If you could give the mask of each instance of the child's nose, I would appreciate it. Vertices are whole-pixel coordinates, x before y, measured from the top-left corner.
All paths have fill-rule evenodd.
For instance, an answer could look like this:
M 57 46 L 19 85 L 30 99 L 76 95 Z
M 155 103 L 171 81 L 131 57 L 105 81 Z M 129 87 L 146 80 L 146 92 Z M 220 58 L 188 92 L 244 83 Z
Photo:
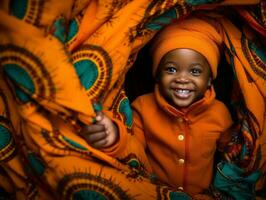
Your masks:
M 182 72 L 180 73 L 178 73 L 175 78 L 175 81 L 178 83 L 188 83 L 189 81 L 188 77 L 187 77 L 186 73 Z

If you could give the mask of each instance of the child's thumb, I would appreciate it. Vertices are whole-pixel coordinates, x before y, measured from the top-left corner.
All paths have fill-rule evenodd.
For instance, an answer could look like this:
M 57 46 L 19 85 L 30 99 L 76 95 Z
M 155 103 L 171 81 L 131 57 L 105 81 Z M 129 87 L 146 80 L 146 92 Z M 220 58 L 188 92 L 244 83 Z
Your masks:
M 104 115 L 101 111 L 97 112 L 96 115 L 95 120 L 98 122 L 100 122 L 102 119 L 103 121 Z

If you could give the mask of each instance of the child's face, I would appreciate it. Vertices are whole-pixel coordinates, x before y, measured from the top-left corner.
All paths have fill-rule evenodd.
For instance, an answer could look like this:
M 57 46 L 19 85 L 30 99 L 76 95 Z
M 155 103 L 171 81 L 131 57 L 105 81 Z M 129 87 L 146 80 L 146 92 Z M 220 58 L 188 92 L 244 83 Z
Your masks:
M 162 59 L 159 65 L 158 70 L 158 82 L 160 91 L 169 104 L 175 107 L 179 108 L 183 108 L 187 107 L 204 96 L 205 91 L 207 90 L 210 85 L 211 81 L 211 74 L 210 67 L 207 61 L 204 56 L 197 52 L 193 50 L 189 49 L 176 49 L 167 53 Z

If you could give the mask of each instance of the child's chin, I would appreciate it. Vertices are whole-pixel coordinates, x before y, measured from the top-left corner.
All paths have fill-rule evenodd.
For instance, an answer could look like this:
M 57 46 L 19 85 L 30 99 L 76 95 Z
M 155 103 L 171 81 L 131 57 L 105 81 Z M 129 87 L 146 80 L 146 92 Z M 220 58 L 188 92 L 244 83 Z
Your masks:
M 186 102 L 182 103 L 175 104 L 177 105 L 175 107 L 182 110 L 182 109 L 186 109 L 188 107 L 190 107 L 188 106 L 192 103 L 188 102 L 184 103 Z

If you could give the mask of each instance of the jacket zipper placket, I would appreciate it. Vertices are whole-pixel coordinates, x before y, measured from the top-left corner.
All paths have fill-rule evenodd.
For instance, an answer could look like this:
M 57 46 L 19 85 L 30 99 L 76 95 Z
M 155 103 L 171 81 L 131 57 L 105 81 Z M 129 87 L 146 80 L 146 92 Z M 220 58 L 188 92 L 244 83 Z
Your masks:
M 185 163 L 184 161 L 183 177 L 183 187 L 185 191 L 187 186 L 188 170 L 188 162 L 190 153 L 189 148 L 190 139 L 189 128 L 189 121 L 185 116 L 184 118 L 184 126 L 185 142 L 185 155 L 184 159 Z

